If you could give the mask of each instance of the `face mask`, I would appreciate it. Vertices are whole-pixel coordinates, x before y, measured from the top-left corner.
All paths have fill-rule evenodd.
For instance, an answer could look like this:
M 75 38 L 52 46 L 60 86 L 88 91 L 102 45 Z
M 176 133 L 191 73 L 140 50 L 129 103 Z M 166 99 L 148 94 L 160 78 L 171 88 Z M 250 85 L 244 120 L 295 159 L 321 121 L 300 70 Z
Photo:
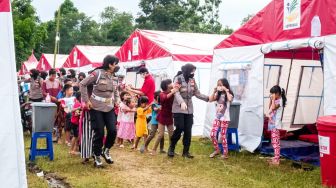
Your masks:
M 190 73 L 192 74 L 189 74 L 189 78 L 194 78 L 194 73 Z
M 217 91 L 223 91 L 223 87 L 221 86 L 217 86 Z
M 120 66 L 116 65 L 114 68 L 113 72 L 115 73 L 119 71 L 120 70 Z

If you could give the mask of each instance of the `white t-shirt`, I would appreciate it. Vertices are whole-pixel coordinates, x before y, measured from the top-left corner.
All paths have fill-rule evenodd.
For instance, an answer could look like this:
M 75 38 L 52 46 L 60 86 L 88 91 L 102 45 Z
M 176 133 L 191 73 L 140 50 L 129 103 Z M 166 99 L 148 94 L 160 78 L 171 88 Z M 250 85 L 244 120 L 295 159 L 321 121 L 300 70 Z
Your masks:
M 225 100 L 225 94 L 221 94 L 221 95 L 219 99 L 216 103 L 216 117 L 218 120 L 225 121 L 230 121 L 230 102 Z

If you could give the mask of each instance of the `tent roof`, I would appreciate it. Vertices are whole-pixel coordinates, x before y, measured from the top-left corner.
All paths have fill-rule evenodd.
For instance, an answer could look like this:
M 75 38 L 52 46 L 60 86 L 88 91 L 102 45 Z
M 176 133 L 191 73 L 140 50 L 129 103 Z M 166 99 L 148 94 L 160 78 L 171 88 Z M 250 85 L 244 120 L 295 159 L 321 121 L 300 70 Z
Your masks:
M 311 37 L 311 22 L 314 16 L 319 16 L 321 23 L 321 35 L 324 36 L 336 33 L 336 0 L 301 0 L 301 19 L 300 28 L 289 30 L 283 30 L 284 1 L 285 0 L 274 0 L 244 25 L 229 37 L 217 45 L 216 49 L 244 46 L 263 44 L 278 41 L 285 41 L 293 39 L 306 38 Z
M 38 71 L 39 70 L 43 70 L 42 63 L 46 64 L 43 66 L 45 66 L 44 70 L 47 70 L 53 67 L 54 55 L 55 54 L 48 54 L 42 53 L 40 60 L 37 66 Z M 56 57 L 56 61 L 55 68 L 58 69 L 62 67 L 66 60 L 68 56 L 69 55 L 61 54 L 57 54 Z
M 25 61 L 22 63 L 20 71 L 19 70 L 19 75 L 23 75 L 27 73 L 32 69 L 35 69 L 37 67 L 38 61 L 33 53 L 32 53 L 27 60 L 28 61 Z
M 83 66 L 92 64 L 94 66 L 101 64 L 103 60 L 106 55 L 114 55 L 118 51 L 120 47 L 116 46 L 96 46 L 80 45 L 76 45 L 72 50 L 69 55 L 67 59 L 65 64 L 63 66 L 67 68 L 76 67 L 77 67 L 77 65 L 75 61 L 74 63 L 74 59 L 79 59 L 80 61 L 80 67 Z M 75 53 L 77 53 L 77 57 L 75 57 Z
M 211 62 L 212 58 L 213 50 L 216 45 L 227 37 L 226 35 L 205 34 L 195 33 L 173 32 L 166 31 L 162 31 L 144 30 L 136 29 L 125 42 L 120 49 L 116 54 L 122 62 L 133 60 L 144 60 L 158 58 L 163 57 L 172 56 L 174 60 L 183 61 L 198 62 Z M 134 52 L 133 39 L 138 37 L 138 56 Z

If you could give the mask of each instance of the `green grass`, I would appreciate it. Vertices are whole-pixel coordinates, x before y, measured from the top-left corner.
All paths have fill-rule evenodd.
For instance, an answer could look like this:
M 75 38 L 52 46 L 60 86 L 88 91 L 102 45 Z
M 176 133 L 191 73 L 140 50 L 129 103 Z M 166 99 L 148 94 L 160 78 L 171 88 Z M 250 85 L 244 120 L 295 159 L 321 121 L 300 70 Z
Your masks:
M 191 151 L 195 155 L 195 159 L 185 159 L 179 156 L 169 160 L 166 155 L 161 155 L 153 156 L 132 151 L 126 148 L 122 149 L 112 149 L 111 154 L 115 160 L 115 164 L 109 165 L 102 169 L 95 169 L 91 163 L 87 165 L 82 165 L 80 157 L 71 157 L 68 153 L 68 146 L 54 144 L 55 160 L 51 162 L 46 158 L 38 157 L 36 162 L 39 167 L 46 171 L 53 172 L 62 177 L 73 187 L 145 187 L 218 187 L 275 187 L 321 187 L 320 182 L 320 169 L 316 168 L 312 171 L 305 171 L 291 167 L 291 161 L 283 160 L 279 167 L 271 167 L 267 164 L 266 159 L 260 159 L 261 155 L 244 152 L 230 152 L 228 161 L 223 161 L 218 158 L 209 160 L 208 156 L 213 150 L 209 141 L 200 141 L 195 137 L 192 142 Z M 46 187 L 46 183 L 32 174 L 28 172 L 28 179 L 29 187 Z M 26 147 L 30 144 L 29 138 L 25 137 Z M 181 152 L 181 143 L 178 144 L 177 152 Z M 30 150 L 26 149 L 26 153 Z

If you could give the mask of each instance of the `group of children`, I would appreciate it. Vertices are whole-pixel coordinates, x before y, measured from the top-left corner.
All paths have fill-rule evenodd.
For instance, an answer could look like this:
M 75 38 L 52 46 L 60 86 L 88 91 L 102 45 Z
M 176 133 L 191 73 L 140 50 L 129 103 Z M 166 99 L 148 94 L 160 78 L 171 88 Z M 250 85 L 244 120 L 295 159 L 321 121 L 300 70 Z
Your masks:
M 125 91 L 121 91 L 120 96 L 121 102 L 116 112 L 118 116 L 117 121 L 117 146 L 121 148 L 125 147 L 124 143 L 129 142 L 132 150 L 140 150 L 141 153 L 149 151 L 148 147 L 158 131 L 159 135 L 150 154 L 155 155 L 158 146 L 160 143 L 160 153 L 165 153 L 164 146 L 164 132 L 166 127 L 170 137 L 173 132 L 173 117 L 171 111 L 174 97 L 174 93 L 178 92 L 178 87 L 173 84 L 172 80 L 168 79 L 161 82 L 161 91 L 155 92 L 155 99 L 153 103 L 149 104 L 149 100 L 145 95 L 138 98 Z M 210 102 L 216 102 L 216 111 L 215 118 L 211 132 L 211 139 L 213 143 L 215 151 L 210 155 L 210 159 L 221 153 L 221 151 L 218 146 L 217 132 L 220 127 L 223 150 L 222 151 L 222 159 L 228 159 L 228 150 L 226 137 L 226 133 L 230 120 L 229 108 L 234 96 L 226 79 L 221 79 L 217 81 L 217 86 L 209 99 Z M 64 96 L 59 99 L 61 106 L 64 110 L 64 115 L 66 118 L 66 124 L 65 126 L 66 136 L 65 140 L 70 147 L 70 154 L 74 155 L 78 153 L 78 137 L 81 109 L 82 109 L 80 92 L 74 92 L 72 84 L 65 84 L 62 91 Z M 269 118 L 269 124 L 268 128 L 272 134 L 271 142 L 274 149 L 274 157 L 268 162 L 273 165 L 279 165 L 280 159 L 280 138 L 279 129 L 281 129 L 281 118 L 284 106 L 286 105 L 286 100 L 285 91 L 276 85 L 270 89 Z M 143 141 L 142 147 L 138 148 L 141 137 Z M 150 133 L 148 130 L 148 122 L 151 126 Z M 70 141 L 70 132 L 73 136 Z
M 137 98 L 126 91 L 122 91 L 120 95 L 121 101 L 118 111 L 118 117 L 117 119 L 118 123 L 117 144 L 120 148 L 124 148 L 124 142 L 126 141 L 131 143 L 131 149 L 137 150 L 139 149 L 142 153 L 149 151 L 148 147 L 150 143 L 153 139 L 159 130 L 159 135 L 156 142 L 160 143 L 160 153 L 165 153 L 164 146 L 164 133 L 165 129 L 164 125 L 166 125 L 164 121 L 160 120 L 159 116 L 160 117 L 164 116 L 165 118 L 169 118 L 170 124 L 168 125 L 169 135 L 173 134 L 172 133 L 172 126 L 173 118 L 171 113 L 166 114 L 165 109 L 171 110 L 172 107 L 173 93 L 177 91 L 177 89 L 173 87 L 172 81 L 169 79 L 162 81 L 161 86 L 162 92 L 158 91 L 154 93 L 154 100 L 150 105 L 148 98 L 144 96 Z M 156 154 L 156 148 L 158 144 L 154 144 L 154 147 L 151 154 Z M 141 138 L 143 138 L 143 142 L 142 147 L 138 148 Z M 148 122 L 151 126 L 150 131 L 148 129 Z M 167 105 L 167 100 L 172 101 Z M 159 125 L 164 127 L 159 129 Z M 161 104 L 164 104 L 163 109 Z M 168 93 L 170 95 L 167 97 Z

